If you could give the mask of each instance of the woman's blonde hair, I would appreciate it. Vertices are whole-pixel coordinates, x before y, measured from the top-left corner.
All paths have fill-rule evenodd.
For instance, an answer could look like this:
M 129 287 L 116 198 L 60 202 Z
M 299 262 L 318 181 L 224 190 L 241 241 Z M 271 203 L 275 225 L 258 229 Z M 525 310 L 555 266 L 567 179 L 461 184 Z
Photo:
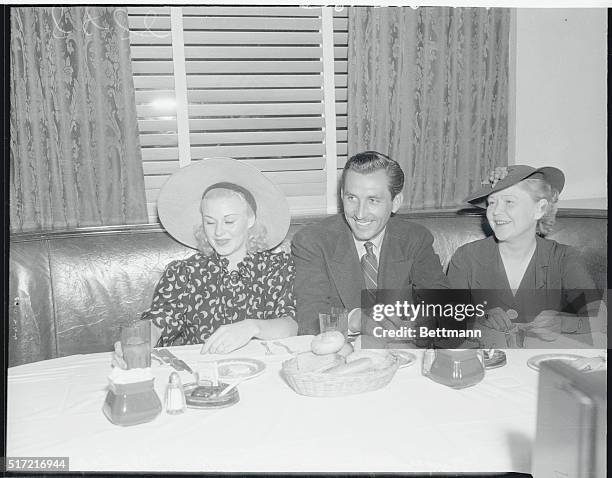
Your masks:
M 243 194 L 238 191 L 222 188 L 215 188 L 206 193 L 202 200 L 211 198 L 228 197 L 238 197 L 245 203 L 247 210 L 247 215 L 255 218 L 254 225 L 248 229 L 247 248 L 248 253 L 260 252 L 268 249 L 267 232 L 265 226 L 259 223 L 255 213 Z M 209 256 L 213 254 L 214 250 L 207 239 L 204 230 L 203 223 L 194 227 L 194 235 L 198 244 L 198 250 L 205 256 Z
M 557 207 L 557 203 L 559 195 L 559 191 L 551 186 L 547 181 L 537 178 L 528 178 L 517 183 L 522 186 L 524 190 L 530 194 L 534 201 L 538 201 L 544 198 L 547 202 L 543 216 L 539 219 L 536 228 L 536 233 L 542 236 L 548 235 L 552 230 L 556 220 Z

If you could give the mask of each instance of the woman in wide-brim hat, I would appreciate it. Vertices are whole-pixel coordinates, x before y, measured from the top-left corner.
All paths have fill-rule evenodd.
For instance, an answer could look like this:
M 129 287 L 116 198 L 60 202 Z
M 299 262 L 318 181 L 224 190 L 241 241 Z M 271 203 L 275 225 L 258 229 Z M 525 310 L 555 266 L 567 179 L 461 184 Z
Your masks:
M 203 352 L 228 353 L 248 343 L 252 338 L 273 339 L 288 337 L 297 333 L 293 289 L 294 265 L 288 253 L 270 251 L 283 241 L 288 230 L 290 217 L 286 199 L 282 192 L 256 168 L 229 158 L 213 158 L 203 160 L 181 169 L 167 180 L 161 191 L 158 200 L 158 212 L 161 223 L 176 240 L 199 251 L 185 260 L 174 261 L 167 266 L 156 288 L 151 308 L 143 313 L 142 319 L 150 320 L 160 334 L 158 346 L 204 343 Z
M 595 285 L 578 252 L 569 246 L 543 237 L 552 231 L 555 220 L 558 197 L 564 186 L 565 179 L 562 171 L 553 167 L 534 168 L 526 165 L 515 165 L 505 168 L 497 168 L 479 190 L 465 200 L 471 204 L 486 209 L 486 217 L 494 235 L 461 246 L 452 257 L 448 271 L 449 280 L 454 289 L 483 289 L 505 291 L 486 295 L 488 313 L 481 323 L 496 330 L 507 331 L 519 323 L 530 323 L 522 329 L 544 340 L 555 340 L 561 330 L 566 333 L 590 333 L 589 320 L 579 320 L 575 313 L 596 314 L 600 306 Z

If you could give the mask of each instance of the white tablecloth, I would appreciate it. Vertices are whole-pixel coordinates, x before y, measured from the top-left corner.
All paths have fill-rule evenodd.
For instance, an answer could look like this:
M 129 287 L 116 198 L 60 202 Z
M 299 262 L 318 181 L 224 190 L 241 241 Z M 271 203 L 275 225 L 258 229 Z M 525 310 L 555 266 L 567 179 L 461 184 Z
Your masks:
M 278 374 L 283 361 L 291 357 L 274 345 L 275 356 L 267 356 L 258 340 L 229 356 L 257 358 L 267 363 L 264 374 L 239 385 L 240 401 L 232 407 L 215 410 L 188 409 L 183 415 L 168 415 L 164 412 L 152 422 L 131 427 L 121 427 L 111 424 L 102 412 L 110 366 L 110 353 L 72 356 L 13 367 L 8 370 L 7 457 L 66 456 L 70 458 L 70 470 L 118 471 L 254 471 L 451 472 L 529 472 L 532 446 L 535 434 L 538 373 L 526 367 L 526 360 L 540 352 L 536 350 L 507 350 L 508 364 L 501 368 L 489 370 L 481 383 L 467 389 L 453 390 L 421 376 L 421 350 L 414 351 L 418 358 L 417 364 L 399 370 L 390 385 L 378 391 L 340 398 L 313 398 L 297 395 Z M 178 357 L 196 368 L 199 361 L 229 357 L 200 355 L 200 345 L 171 348 Z M 154 365 L 155 387 L 162 401 L 171 367 Z M 283 341 L 294 349 L 307 350 L 311 337 L 294 337 Z M 597 355 L 597 350 L 575 351 L 584 355 Z

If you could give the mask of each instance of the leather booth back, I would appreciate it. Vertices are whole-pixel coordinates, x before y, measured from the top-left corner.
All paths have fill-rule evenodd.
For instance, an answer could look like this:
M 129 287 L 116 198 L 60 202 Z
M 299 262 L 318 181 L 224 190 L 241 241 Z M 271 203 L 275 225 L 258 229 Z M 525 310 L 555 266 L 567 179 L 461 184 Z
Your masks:
M 155 287 L 165 266 L 173 260 L 187 257 L 195 252 L 176 242 L 157 224 L 99 228 L 90 228 L 69 232 L 33 233 L 11 235 L 9 275 L 9 366 L 73 354 L 109 351 L 118 337 L 119 324 L 140 315 L 150 305 Z M 603 291 L 606 287 L 607 261 L 607 214 L 589 215 L 573 214 L 559 214 L 556 232 L 549 237 L 576 247 L 580 250 L 595 281 Z M 453 253 L 460 245 L 483 237 L 489 233 L 482 216 L 472 213 L 443 212 L 405 215 L 408 219 L 422 224 L 434 234 L 434 247 L 445 269 Z M 288 242 L 298 229 L 321 218 L 293 220 L 287 238 Z

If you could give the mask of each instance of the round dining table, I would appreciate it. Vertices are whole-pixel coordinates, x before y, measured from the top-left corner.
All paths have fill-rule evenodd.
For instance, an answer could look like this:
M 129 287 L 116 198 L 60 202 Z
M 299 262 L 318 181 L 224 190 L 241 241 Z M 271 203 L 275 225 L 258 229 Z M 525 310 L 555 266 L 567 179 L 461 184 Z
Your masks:
M 469 388 L 452 389 L 431 380 L 421 374 L 422 350 L 411 350 L 416 357 L 414 363 L 399 369 L 389 384 L 380 390 L 350 396 L 318 398 L 300 395 L 290 388 L 280 373 L 283 361 L 291 359 L 289 351 L 273 342 L 268 342 L 269 352 L 259 340 L 253 341 L 228 356 L 200 354 L 201 345 L 174 347 L 168 349 L 195 370 L 211 361 L 229 358 L 247 358 L 262 361 L 266 366 L 263 373 L 239 384 L 239 402 L 229 407 L 217 409 L 187 408 L 183 414 L 174 415 L 164 412 L 148 423 L 126 427 L 113 425 L 102 412 L 111 370 L 111 352 L 68 356 L 9 368 L 7 388 L 7 457 L 69 457 L 69 471 L 186 472 L 530 472 L 536 424 L 538 373 L 527 366 L 528 359 L 542 351 L 520 349 L 507 351 L 507 365 L 486 371 L 483 381 Z M 162 401 L 172 367 L 154 362 L 152 366 L 156 391 Z M 311 336 L 297 336 L 280 341 L 293 352 L 310 350 Z M 183 384 L 191 379 L 189 372 L 180 371 Z M 573 351 L 585 355 L 597 355 L 597 350 Z

